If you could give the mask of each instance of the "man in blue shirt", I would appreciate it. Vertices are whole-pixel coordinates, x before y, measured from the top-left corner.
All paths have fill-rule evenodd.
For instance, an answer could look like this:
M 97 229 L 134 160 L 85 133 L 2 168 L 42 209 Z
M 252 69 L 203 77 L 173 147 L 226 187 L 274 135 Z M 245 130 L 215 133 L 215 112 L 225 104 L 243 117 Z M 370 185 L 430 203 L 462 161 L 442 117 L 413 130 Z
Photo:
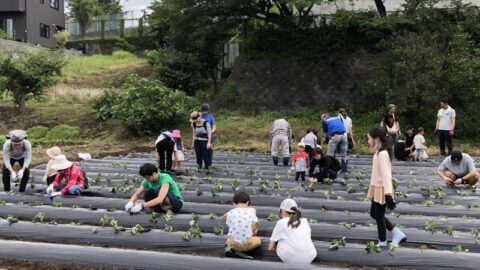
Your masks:
M 342 160 L 342 172 L 347 172 L 347 160 L 348 142 L 347 131 L 344 124 L 344 120 L 341 115 L 333 116 L 331 117 L 327 114 L 322 115 L 324 132 L 327 133 L 329 139 L 327 153 L 328 156 L 335 157 L 336 152 L 340 153 Z
M 206 151 L 208 151 L 209 161 L 209 167 L 211 167 L 213 158 L 213 144 L 216 133 L 217 128 L 216 123 L 214 117 L 210 114 L 209 113 L 209 105 L 207 104 L 202 104 L 200 108 L 201 116 L 202 114 L 201 118 L 208 122 L 210 125 L 212 134 L 211 141 L 211 148 Z

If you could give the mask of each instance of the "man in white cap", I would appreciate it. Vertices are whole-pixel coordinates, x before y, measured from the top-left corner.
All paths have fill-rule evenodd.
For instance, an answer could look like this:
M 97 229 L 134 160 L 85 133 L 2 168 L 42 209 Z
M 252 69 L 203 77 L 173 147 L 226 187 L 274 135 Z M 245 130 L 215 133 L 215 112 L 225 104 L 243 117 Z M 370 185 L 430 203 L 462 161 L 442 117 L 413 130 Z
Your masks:
M 282 261 L 286 263 L 299 264 L 309 264 L 317 257 L 317 252 L 311 238 L 311 229 L 306 218 L 301 218 L 301 214 L 296 202 L 292 199 L 288 198 L 288 199 L 283 200 L 280 206 L 280 215 L 281 219 L 276 223 L 271 236 L 268 249 L 271 251 L 275 251 Z
M 4 187 L 4 191 L 9 192 L 10 190 L 10 181 L 14 181 L 20 179 L 20 184 L 19 191 L 24 193 L 29 179 L 29 168 L 31 161 L 32 157 L 31 144 L 27 139 L 27 135 L 25 131 L 21 130 L 14 130 L 8 133 L 7 140 L 3 146 L 3 157 L 4 163 L 2 172 L 3 176 L 2 178 Z M 18 162 L 21 168 L 17 172 L 13 169 L 13 165 Z
M 85 178 L 84 174 L 82 170 L 78 165 L 67 160 L 66 155 L 57 155 L 54 159 L 53 163 L 50 167 L 58 172 L 53 183 L 47 187 L 47 192 L 50 196 L 67 195 L 80 195 L 85 187 Z M 61 182 L 64 178 L 66 180 L 66 184 L 61 184 Z
M 442 162 L 438 168 L 437 173 L 442 180 L 444 180 L 447 186 L 454 186 L 464 184 L 469 186 L 470 188 L 474 189 L 476 188 L 475 184 L 479 181 L 480 177 L 479 173 L 475 167 L 473 158 L 469 155 L 458 150 L 453 150 L 451 155 L 445 158 Z

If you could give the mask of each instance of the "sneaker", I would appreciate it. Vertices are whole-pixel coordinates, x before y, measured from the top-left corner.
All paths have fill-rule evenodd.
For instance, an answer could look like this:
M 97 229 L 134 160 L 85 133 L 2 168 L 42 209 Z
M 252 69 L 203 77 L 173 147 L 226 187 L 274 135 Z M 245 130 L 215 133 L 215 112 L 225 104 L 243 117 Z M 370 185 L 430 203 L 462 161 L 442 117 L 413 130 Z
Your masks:
M 382 248 L 386 248 L 388 247 L 387 242 L 388 241 L 381 242 L 380 239 L 376 245 L 377 247 Z

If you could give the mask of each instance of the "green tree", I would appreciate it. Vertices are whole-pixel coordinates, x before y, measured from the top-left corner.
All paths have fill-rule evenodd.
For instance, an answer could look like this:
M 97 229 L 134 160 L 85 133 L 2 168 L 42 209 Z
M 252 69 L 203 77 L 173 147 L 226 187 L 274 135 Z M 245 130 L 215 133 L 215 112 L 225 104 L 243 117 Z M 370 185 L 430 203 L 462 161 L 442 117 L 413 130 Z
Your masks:
M 49 51 L 41 51 L 39 52 L 18 52 L 14 54 L 6 54 L 0 56 L 0 82 L 2 77 L 4 82 L 5 90 L 11 92 L 18 109 L 22 115 L 25 111 L 25 104 L 28 97 L 37 97 L 42 95 L 45 88 L 53 85 L 61 74 L 62 68 L 65 64 L 64 56 L 58 53 L 54 53 Z
M 70 17 L 74 18 L 79 24 L 81 36 L 83 40 L 87 29 L 90 24 L 93 17 L 97 12 L 98 8 L 98 0 L 67 0 L 70 8 Z
M 119 0 L 98 0 L 99 7 L 97 13 L 99 15 L 107 15 L 118 14 L 122 13 L 122 7 Z

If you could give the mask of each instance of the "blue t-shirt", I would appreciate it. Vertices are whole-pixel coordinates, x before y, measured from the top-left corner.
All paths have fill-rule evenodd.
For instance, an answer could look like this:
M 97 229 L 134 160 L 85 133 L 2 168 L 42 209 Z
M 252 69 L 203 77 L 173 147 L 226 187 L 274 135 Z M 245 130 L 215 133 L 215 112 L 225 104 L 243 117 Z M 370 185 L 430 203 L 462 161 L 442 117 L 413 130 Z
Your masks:
M 214 124 L 215 126 L 215 121 L 214 117 L 210 114 L 206 114 L 208 115 L 202 115 L 202 117 L 201 118 L 209 123 L 212 128 Z
M 325 122 L 327 129 L 328 135 L 331 136 L 335 133 L 345 133 L 346 131 L 345 126 L 342 120 L 339 116 L 335 116 L 337 117 L 329 117 L 329 118 L 325 120 Z

